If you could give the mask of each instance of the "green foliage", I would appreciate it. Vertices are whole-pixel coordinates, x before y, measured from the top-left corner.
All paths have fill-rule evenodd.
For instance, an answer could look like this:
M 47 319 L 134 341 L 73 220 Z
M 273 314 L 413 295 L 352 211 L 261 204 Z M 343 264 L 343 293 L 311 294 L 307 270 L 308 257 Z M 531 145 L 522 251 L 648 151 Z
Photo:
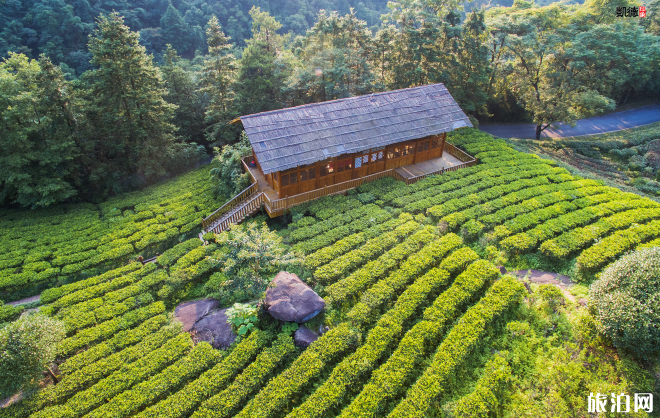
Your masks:
M 99 183 L 112 184 L 112 192 L 120 191 L 119 182 L 136 174 L 151 182 L 165 174 L 163 150 L 169 147 L 173 139 L 174 126 L 170 123 L 176 106 L 167 103 L 163 98 L 166 93 L 160 72 L 152 63 L 152 59 L 138 41 L 138 34 L 130 31 L 119 14 L 113 13 L 98 19 L 98 27 L 90 38 L 89 46 L 92 57 L 91 63 L 99 68 L 85 73 L 86 91 L 85 112 L 90 124 L 87 134 L 91 139 L 88 146 L 93 146 L 95 153 L 108 155 L 107 159 L 100 161 L 94 158 L 89 177 Z
M 44 207 L 63 202 L 77 194 L 81 173 L 79 156 L 81 151 L 78 133 L 78 103 L 71 85 L 65 80 L 61 70 L 52 64 L 49 58 L 43 56 L 37 61 L 20 54 L 10 53 L 8 58 L 0 62 L 0 116 L 3 133 L 0 138 L 0 204 L 18 204 L 25 207 Z
M 283 334 L 290 335 L 295 332 L 299 328 L 299 324 L 295 322 L 286 322 L 282 324 L 282 329 L 281 331 Z
M 218 290 L 223 297 L 233 298 L 236 300 L 243 301 L 261 297 L 267 286 L 276 273 L 290 266 L 302 264 L 303 260 L 297 253 L 290 251 L 282 244 L 282 238 L 268 228 L 265 223 L 260 226 L 253 223 L 248 223 L 244 225 L 234 225 L 228 230 L 216 235 L 216 241 L 221 249 L 212 259 L 228 278 Z
M 24 310 L 24 306 L 21 305 L 15 306 L 7 304 L 0 300 L 0 324 L 5 322 L 9 322 L 17 319 Z
M 503 392 L 510 380 L 511 368 L 505 358 L 500 355 L 495 355 L 485 366 L 483 376 L 479 379 L 473 392 L 453 403 L 443 406 L 444 410 L 450 418 L 458 417 L 475 418 L 488 418 L 492 412 L 496 411 L 501 403 Z
M 233 330 L 237 333 L 239 339 L 244 337 L 254 329 L 258 320 L 257 311 L 257 307 L 247 304 L 236 303 L 226 311 L 227 321 L 231 325 Z
M 211 176 L 218 185 L 217 190 L 219 194 L 230 198 L 246 189 L 250 186 L 251 180 L 248 173 L 244 172 L 241 158 L 245 156 L 251 155 L 252 152 L 246 132 L 242 132 L 240 141 L 235 144 L 223 146 L 221 150 L 215 147 L 215 157 L 219 163 L 218 167 L 214 167 L 210 172 Z
M 0 395 L 6 397 L 37 382 L 43 373 L 55 359 L 58 349 L 58 345 L 65 335 L 64 327 L 61 322 L 40 313 L 24 314 L 19 319 L 0 328 L 0 383 Z
M 547 302 L 549 308 L 554 311 L 561 305 L 565 304 L 564 296 L 560 288 L 553 284 L 543 284 L 539 285 L 535 292 L 546 304 Z
M 660 300 L 660 248 L 656 247 L 637 251 L 624 256 L 605 270 L 591 287 L 589 297 L 589 306 L 598 322 L 600 331 L 612 339 L 616 347 L 629 351 L 642 358 L 651 358 L 656 355 L 660 346 L 660 314 L 656 308 Z

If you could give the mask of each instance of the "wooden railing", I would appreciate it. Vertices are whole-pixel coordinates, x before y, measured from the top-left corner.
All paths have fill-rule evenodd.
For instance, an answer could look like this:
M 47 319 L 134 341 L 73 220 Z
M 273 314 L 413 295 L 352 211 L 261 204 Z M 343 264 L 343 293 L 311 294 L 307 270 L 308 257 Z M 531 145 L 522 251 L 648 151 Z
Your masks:
M 444 150 L 448 152 L 452 155 L 456 157 L 458 159 L 463 162 L 467 162 L 476 161 L 475 158 L 466 153 L 454 145 L 450 143 L 445 142 L 444 146 Z
M 237 210 L 228 217 L 212 227 L 208 232 L 219 233 L 229 228 L 229 225 L 238 223 L 246 217 L 250 215 L 260 208 L 264 200 L 265 193 L 258 193 Z
M 253 182 L 250 186 L 231 199 L 222 206 L 207 217 L 203 219 L 202 224 L 203 229 L 206 231 L 213 223 L 219 219 L 225 214 L 230 211 L 234 208 L 242 203 L 247 199 L 254 193 L 258 192 L 258 183 L 252 178 Z
M 360 186 L 360 185 L 374 181 L 384 177 L 392 177 L 407 184 L 412 184 L 428 176 L 442 174 L 446 172 L 450 172 L 476 164 L 476 159 L 453 145 L 445 141 L 444 150 L 459 159 L 462 163 L 452 167 L 444 168 L 438 171 L 410 178 L 405 178 L 394 169 L 390 169 L 377 173 L 363 177 L 328 186 L 293 196 L 280 199 L 271 200 L 267 194 L 261 193 L 261 200 L 269 214 L 271 213 L 283 211 L 297 205 L 322 197 L 343 192 Z M 249 175 L 254 185 L 258 183 L 251 171 L 247 161 L 251 161 L 252 156 L 246 156 L 241 158 L 244 169 Z

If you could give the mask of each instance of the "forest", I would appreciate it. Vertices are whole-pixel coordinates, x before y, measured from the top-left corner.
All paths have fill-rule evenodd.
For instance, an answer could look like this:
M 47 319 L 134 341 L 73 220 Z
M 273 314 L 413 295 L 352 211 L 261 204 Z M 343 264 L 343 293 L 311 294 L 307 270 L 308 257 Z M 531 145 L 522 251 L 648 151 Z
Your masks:
M 171 177 L 209 159 L 214 149 L 239 141 L 239 127 L 226 124 L 238 116 L 296 105 L 439 82 L 444 83 L 460 106 L 474 121 L 535 122 L 538 135 L 554 122 L 569 122 L 608 110 L 629 100 L 657 97 L 660 91 L 660 24 L 652 3 L 647 18 L 616 18 L 615 4 L 596 0 L 580 4 L 553 3 L 544 7 L 525 0 L 516 0 L 511 7 L 466 8 L 454 0 L 408 0 L 386 4 L 373 2 L 287 3 L 283 10 L 268 2 L 259 5 L 215 3 L 169 2 L 28 2 L 5 0 L 0 4 L 0 20 L 4 29 L 0 37 L 0 118 L 4 134 L 0 138 L 0 202 L 5 206 L 34 208 L 75 201 L 94 202 Z

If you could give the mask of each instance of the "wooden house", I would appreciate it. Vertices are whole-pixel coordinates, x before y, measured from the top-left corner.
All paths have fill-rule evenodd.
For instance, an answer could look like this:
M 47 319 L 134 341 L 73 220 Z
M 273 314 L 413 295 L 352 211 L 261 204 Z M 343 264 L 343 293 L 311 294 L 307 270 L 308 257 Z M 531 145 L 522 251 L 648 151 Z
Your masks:
M 410 184 L 428 175 L 451 171 L 477 163 L 472 157 L 445 141 L 447 132 L 472 125 L 443 84 L 429 85 L 294 107 L 244 116 L 231 122 L 242 123 L 252 148 L 252 154 L 243 158 L 244 168 L 251 178 L 252 184 L 202 221 L 204 231 L 220 232 L 263 206 L 270 217 L 278 216 L 295 205 L 324 196 L 343 192 L 382 177 L 390 176 Z
M 385 171 L 443 157 L 446 133 L 455 129 L 472 125 L 443 84 L 432 84 L 423 86 L 294 107 L 240 117 L 253 149 L 252 161 L 280 199 Z

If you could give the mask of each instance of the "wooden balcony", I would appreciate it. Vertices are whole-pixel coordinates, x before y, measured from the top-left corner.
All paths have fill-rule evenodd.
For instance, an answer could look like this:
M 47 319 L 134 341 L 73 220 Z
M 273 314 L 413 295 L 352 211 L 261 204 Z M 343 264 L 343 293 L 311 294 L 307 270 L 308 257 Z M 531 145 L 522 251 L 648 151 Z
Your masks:
M 279 216 L 292 207 L 321 197 L 345 192 L 358 187 L 363 184 L 385 177 L 392 177 L 408 184 L 412 184 L 427 176 L 441 174 L 449 171 L 453 171 L 476 164 L 476 159 L 449 143 L 445 143 L 444 153 L 442 157 L 394 169 L 387 170 L 363 177 L 328 186 L 285 198 L 279 198 L 277 191 L 273 189 L 257 167 L 250 167 L 248 163 L 252 158 L 251 156 L 242 157 L 244 169 L 250 175 L 252 182 L 258 184 L 259 190 L 264 195 L 263 202 L 266 210 L 270 217 Z
M 445 143 L 444 153 L 442 157 L 394 169 L 387 170 L 363 177 L 328 186 L 296 195 L 280 199 L 277 192 L 270 186 L 263 175 L 257 167 L 250 167 L 247 161 L 251 160 L 251 156 L 243 157 L 242 161 L 244 169 L 251 179 L 251 185 L 226 203 L 208 217 L 203 220 L 202 225 L 205 232 L 221 232 L 227 229 L 231 224 L 240 222 L 246 217 L 256 212 L 262 205 L 271 218 L 282 215 L 285 211 L 297 205 L 326 196 L 345 192 L 358 187 L 363 184 L 385 177 L 392 177 L 408 184 L 412 184 L 427 176 L 441 174 L 476 164 L 476 159 L 449 143 Z

